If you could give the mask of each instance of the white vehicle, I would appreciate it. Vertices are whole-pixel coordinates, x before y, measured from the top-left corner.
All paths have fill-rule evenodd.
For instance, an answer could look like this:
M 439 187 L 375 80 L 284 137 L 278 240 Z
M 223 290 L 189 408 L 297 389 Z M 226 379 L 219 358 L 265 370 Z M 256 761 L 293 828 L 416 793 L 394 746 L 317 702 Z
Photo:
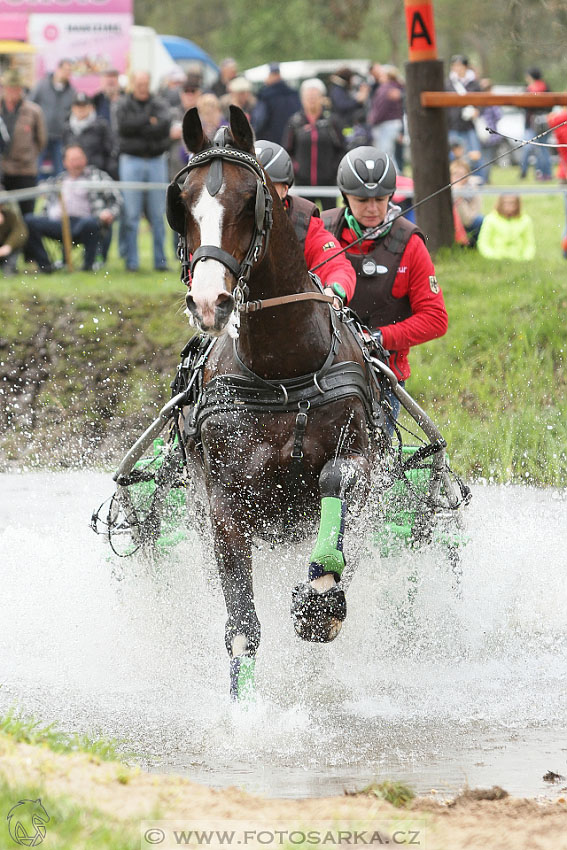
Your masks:
M 304 60 L 288 61 L 279 63 L 281 75 L 284 81 L 294 88 L 298 88 L 303 80 L 314 77 L 319 77 L 326 81 L 328 77 L 341 68 L 347 67 L 365 80 L 370 64 L 370 59 L 322 59 L 320 60 Z M 269 64 L 266 63 L 244 71 L 244 76 L 258 88 L 263 85 L 269 73 Z

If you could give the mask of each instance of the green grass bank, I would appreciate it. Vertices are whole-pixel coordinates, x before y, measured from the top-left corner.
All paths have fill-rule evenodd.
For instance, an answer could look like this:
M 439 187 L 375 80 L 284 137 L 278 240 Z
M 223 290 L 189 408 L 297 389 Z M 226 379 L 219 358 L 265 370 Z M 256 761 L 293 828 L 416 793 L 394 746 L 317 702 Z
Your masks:
M 154 416 L 157 408 L 166 400 L 180 350 L 188 336 L 187 319 L 182 315 L 184 289 L 175 272 L 126 274 L 114 252 L 106 269 L 95 274 L 69 273 L 41 277 L 29 272 L 1 281 L 0 300 L 0 464 L 111 465 Z M 567 391 L 564 365 L 566 353 L 567 264 L 559 248 L 565 225 L 564 199 L 561 195 L 525 196 L 524 207 L 536 224 L 537 259 L 530 263 L 486 261 L 472 251 L 443 251 L 436 259 L 437 275 L 445 296 L 451 323 L 446 337 L 413 349 L 411 360 L 413 373 L 407 387 L 438 424 L 448 443 L 453 468 L 468 478 L 563 486 L 567 480 Z M 516 175 L 510 170 L 494 169 L 494 184 L 513 183 Z M 148 234 L 143 235 L 142 267 L 151 267 Z M 485 198 L 487 211 L 496 198 Z

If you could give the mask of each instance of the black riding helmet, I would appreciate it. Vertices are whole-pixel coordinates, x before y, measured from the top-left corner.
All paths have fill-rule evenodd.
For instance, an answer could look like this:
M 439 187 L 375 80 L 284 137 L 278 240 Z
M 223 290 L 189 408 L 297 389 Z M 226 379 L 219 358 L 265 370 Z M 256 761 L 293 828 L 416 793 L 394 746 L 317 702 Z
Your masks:
M 386 154 L 371 146 L 360 146 L 347 153 L 340 162 L 337 174 L 337 184 L 343 194 L 348 194 L 365 198 L 390 196 L 394 193 L 396 186 L 396 170 L 392 159 Z
M 291 187 L 294 182 L 294 172 L 292 162 L 290 157 L 286 150 L 280 145 L 271 141 L 263 140 L 257 140 L 255 143 L 255 151 L 256 157 L 274 183 L 284 183 Z

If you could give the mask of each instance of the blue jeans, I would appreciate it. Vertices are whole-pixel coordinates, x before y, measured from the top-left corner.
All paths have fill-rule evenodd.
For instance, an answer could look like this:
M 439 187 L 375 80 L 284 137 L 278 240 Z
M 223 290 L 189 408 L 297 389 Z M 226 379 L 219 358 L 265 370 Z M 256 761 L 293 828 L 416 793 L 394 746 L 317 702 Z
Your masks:
M 124 205 L 123 209 L 124 219 L 124 245 L 126 265 L 128 269 L 136 270 L 139 266 L 138 245 L 138 234 L 139 222 L 143 211 L 146 212 L 152 231 L 154 269 L 164 269 L 167 264 L 164 248 L 165 228 L 164 222 L 165 208 L 165 189 L 141 190 L 123 189 Z M 121 181 L 167 183 L 167 166 L 165 154 L 150 158 L 138 157 L 122 153 L 119 158 L 119 177 Z
M 48 270 L 51 266 L 51 262 L 42 241 L 43 236 L 63 242 L 62 225 L 60 220 L 51 220 L 46 217 L 27 214 L 25 218 L 29 233 L 26 249 L 32 259 L 36 261 L 40 269 Z M 84 244 L 83 270 L 91 270 L 100 244 L 101 225 L 97 218 L 82 218 L 71 216 L 69 220 L 72 242 L 76 244 Z
M 535 145 L 527 145 L 522 149 L 521 172 L 521 176 L 525 179 L 529 165 L 529 159 L 532 154 L 535 158 L 535 167 L 537 173 L 538 171 L 543 179 L 551 179 L 551 157 L 549 148 L 540 147 Z M 528 128 L 525 132 L 524 139 L 528 140 L 532 138 L 536 135 L 536 131 Z

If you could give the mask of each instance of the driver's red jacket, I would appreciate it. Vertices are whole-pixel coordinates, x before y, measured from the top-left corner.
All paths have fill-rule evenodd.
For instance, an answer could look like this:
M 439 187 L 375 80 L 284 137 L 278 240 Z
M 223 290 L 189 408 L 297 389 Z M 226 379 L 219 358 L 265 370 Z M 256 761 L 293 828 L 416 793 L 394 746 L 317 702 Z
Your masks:
M 436 278 L 434 264 L 422 238 L 416 234 L 411 235 L 399 262 L 391 293 L 394 298 L 408 297 L 412 315 L 401 321 L 380 327 L 384 348 L 391 352 L 389 364 L 399 380 L 406 380 L 411 372 L 408 359 L 410 347 L 445 335 L 448 327 L 448 318 L 443 295 Z M 375 245 L 375 241 L 366 241 L 352 247 L 349 252 L 366 254 L 372 251 Z M 341 233 L 341 247 L 345 247 L 356 240 L 356 234 L 346 226 Z
M 324 287 L 329 286 L 336 282 L 345 290 L 347 303 L 354 294 L 356 283 L 356 274 L 351 264 L 344 254 L 335 256 L 340 249 L 337 239 L 326 229 L 322 220 L 317 214 L 313 214 L 310 218 L 304 245 L 304 254 L 308 269 L 312 269 L 320 263 L 325 263 L 315 272 L 319 277 Z M 290 206 L 286 202 L 286 208 Z

